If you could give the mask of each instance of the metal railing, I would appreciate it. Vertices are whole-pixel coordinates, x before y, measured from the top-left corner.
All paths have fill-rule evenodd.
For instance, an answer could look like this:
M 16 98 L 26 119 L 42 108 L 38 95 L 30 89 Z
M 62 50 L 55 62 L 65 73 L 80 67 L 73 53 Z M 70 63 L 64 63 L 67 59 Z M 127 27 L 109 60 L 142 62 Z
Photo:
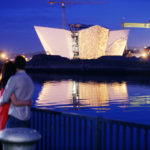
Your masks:
M 41 141 L 37 144 L 36 150 L 50 150 L 48 149 L 55 150 L 135 150 L 150 150 L 150 143 L 147 141 L 150 140 L 150 125 L 145 125 L 120 121 L 106 119 L 99 117 L 95 117 L 85 116 L 78 114 L 58 112 L 55 111 L 36 108 L 32 108 L 31 119 L 31 128 L 35 129 L 41 133 L 42 137 Z

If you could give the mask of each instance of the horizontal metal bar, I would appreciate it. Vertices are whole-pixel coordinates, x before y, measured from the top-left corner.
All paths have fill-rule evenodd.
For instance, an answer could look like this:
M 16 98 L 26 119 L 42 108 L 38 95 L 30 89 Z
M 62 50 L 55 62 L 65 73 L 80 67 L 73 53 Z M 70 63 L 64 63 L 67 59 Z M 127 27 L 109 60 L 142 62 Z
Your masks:
M 66 112 L 64 113 L 65 112 L 60 112 L 52 110 L 48 110 L 39 108 L 36 108 L 32 107 L 31 110 L 33 111 L 42 112 L 53 113 L 57 115 L 67 116 L 69 117 L 73 116 L 74 117 L 78 117 L 84 119 L 93 120 L 97 120 L 97 119 L 102 122 L 104 122 L 120 125 L 134 127 L 149 129 L 150 129 L 150 125 L 141 124 L 137 123 L 127 122 L 126 121 L 114 120 L 101 117 L 98 116 L 98 117 L 91 116 L 81 115 L 77 113 Z

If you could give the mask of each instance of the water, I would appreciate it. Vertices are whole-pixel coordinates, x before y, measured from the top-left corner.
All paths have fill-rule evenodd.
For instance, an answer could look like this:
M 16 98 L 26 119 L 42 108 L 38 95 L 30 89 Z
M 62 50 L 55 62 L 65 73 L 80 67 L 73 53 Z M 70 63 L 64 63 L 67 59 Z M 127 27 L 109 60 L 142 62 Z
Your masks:
M 35 86 L 35 90 L 33 98 L 34 102 L 32 107 L 38 107 L 46 109 L 53 109 L 57 111 L 69 112 L 83 114 L 91 116 L 103 116 L 103 117 L 117 120 L 121 120 L 145 124 L 150 124 L 150 83 L 148 77 L 121 77 L 99 76 L 92 77 L 88 76 L 72 76 L 51 74 L 40 74 L 38 75 L 34 74 L 30 74 L 34 82 Z

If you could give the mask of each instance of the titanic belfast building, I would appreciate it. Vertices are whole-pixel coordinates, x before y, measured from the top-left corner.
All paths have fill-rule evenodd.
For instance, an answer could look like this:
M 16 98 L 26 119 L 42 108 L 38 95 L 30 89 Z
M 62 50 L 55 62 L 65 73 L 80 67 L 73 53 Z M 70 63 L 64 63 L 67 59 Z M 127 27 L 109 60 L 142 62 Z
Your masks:
M 93 26 L 89 26 L 83 27 L 83 25 L 81 24 L 71 24 L 70 26 L 69 24 L 70 30 L 53 28 L 46 27 L 34 26 L 34 27 L 39 38 L 45 50 L 46 54 L 51 55 L 59 55 L 63 57 L 66 57 L 70 59 L 76 58 L 85 59 L 96 59 L 102 56 L 107 56 L 105 55 L 114 56 L 122 56 L 126 45 L 129 33 L 129 29 L 117 30 L 110 30 L 101 26 L 97 25 Z

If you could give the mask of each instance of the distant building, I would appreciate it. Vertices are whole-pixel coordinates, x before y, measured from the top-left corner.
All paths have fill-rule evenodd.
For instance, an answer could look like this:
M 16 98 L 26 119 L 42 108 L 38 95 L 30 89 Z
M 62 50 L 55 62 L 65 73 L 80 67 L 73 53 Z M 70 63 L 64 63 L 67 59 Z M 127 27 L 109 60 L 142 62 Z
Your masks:
M 59 55 L 63 57 L 66 57 L 71 59 L 77 57 L 83 59 L 95 59 L 105 55 L 117 55 L 122 56 L 127 42 L 129 31 L 128 29 L 111 31 L 109 29 L 102 27 L 98 25 L 93 26 L 91 25 L 86 26 L 81 24 L 71 24 L 70 26 L 69 24 L 70 30 L 61 29 L 44 27 L 35 26 L 35 29 L 42 44 L 47 54 L 54 55 Z
M 146 47 L 145 46 L 144 51 L 145 55 L 150 56 L 150 46 Z

